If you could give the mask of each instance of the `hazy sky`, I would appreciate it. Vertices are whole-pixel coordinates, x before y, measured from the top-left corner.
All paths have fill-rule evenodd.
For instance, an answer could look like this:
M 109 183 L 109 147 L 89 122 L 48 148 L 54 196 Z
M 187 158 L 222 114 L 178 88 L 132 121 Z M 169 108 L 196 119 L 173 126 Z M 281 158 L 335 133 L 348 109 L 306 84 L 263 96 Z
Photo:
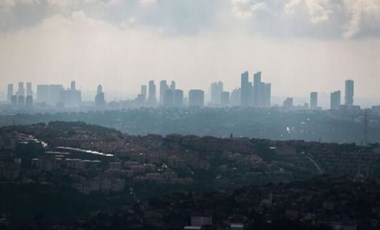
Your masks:
M 31 81 L 35 83 L 60 83 L 68 86 L 70 80 L 76 80 L 79 88 L 88 91 L 95 91 L 97 84 L 102 84 L 109 98 L 131 96 L 137 94 L 140 85 L 152 79 L 157 82 L 162 79 L 175 80 L 178 87 L 185 89 L 194 88 L 208 89 L 211 82 L 219 80 L 223 81 L 228 91 L 240 85 L 240 73 L 249 69 L 251 76 L 256 71 L 263 71 L 263 80 L 273 84 L 272 94 L 279 96 L 307 97 L 310 91 L 330 92 L 337 89 L 344 90 L 344 79 L 355 79 L 357 97 L 380 102 L 380 14 L 380 0 L 374 0 L 0 0 L 0 91 L 5 91 L 4 84 L 21 81 Z

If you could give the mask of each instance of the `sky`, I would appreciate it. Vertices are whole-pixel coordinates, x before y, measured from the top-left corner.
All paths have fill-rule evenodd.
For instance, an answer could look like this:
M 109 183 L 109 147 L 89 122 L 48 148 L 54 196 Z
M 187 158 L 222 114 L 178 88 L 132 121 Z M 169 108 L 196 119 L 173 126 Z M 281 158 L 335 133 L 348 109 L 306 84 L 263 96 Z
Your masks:
M 138 92 L 141 84 L 146 84 L 150 80 L 158 82 L 163 79 L 176 81 L 178 87 L 187 90 L 191 88 L 209 90 L 211 82 L 223 80 L 226 90 L 231 90 L 239 86 L 241 73 L 248 70 L 252 79 L 255 72 L 262 71 L 263 81 L 272 83 L 272 94 L 278 98 L 288 97 L 307 98 L 311 91 L 317 91 L 324 95 L 336 90 L 344 90 L 344 81 L 349 78 L 355 81 L 356 103 L 380 104 L 380 0 L 374 0 L 0 0 L 0 91 L 5 92 L 6 84 L 28 81 L 35 83 L 59 83 L 68 87 L 71 80 L 76 80 L 78 88 L 82 89 L 90 99 L 98 84 L 102 84 L 109 100 L 116 99 L 133 98 Z

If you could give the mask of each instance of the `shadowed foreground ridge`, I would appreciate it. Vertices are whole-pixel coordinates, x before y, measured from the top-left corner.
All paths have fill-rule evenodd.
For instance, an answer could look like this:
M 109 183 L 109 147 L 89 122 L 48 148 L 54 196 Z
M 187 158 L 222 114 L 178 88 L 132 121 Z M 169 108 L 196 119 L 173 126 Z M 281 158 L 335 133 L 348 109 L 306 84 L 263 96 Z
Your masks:
M 241 223 L 247 228 L 276 229 L 280 226 L 287 226 L 291 229 L 324 229 L 333 226 L 355 226 L 359 229 L 377 229 L 380 206 L 378 202 L 380 145 L 374 144 L 364 147 L 353 144 L 333 144 L 299 141 L 278 141 L 231 137 L 219 138 L 209 136 L 179 135 L 173 134 L 165 136 L 156 135 L 136 136 L 124 134 L 116 130 L 78 122 L 52 122 L 30 125 L 4 127 L 0 129 L 0 213 L 3 217 L 0 223 L 5 227 L 21 229 L 25 226 L 36 229 L 63 226 L 88 229 L 179 229 L 191 224 L 191 219 L 199 216 L 212 219 L 210 229 L 227 229 L 230 223 Z

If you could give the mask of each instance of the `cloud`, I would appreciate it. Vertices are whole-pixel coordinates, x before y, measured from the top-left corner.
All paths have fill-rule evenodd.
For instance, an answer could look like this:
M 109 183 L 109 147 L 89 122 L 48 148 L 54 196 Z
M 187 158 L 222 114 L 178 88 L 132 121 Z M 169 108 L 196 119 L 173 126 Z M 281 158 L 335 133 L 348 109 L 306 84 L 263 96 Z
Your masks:
M 264 10 L 268 10 L 267 6 L 265 2 L 257 2 L 250 0 L 231 0 L 231 6 L 233 15 L 234 15 L 238 18 L 243 20 L 251 18 L 255 13 L 256 12 Z

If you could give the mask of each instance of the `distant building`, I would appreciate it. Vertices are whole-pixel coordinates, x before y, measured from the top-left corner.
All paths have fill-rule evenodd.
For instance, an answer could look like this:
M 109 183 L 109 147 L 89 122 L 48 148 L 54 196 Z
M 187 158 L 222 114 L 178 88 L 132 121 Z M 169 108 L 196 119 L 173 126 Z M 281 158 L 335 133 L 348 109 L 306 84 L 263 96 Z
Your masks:
M 183 107 L 184 102 L 183 91 L 179 89 L 176 89 L 174 92 L 174 106 L 177 107 Z
M 149 81 L 149 89 L 148 102 L 149 106 L 156 106 L 157 101 L 156 92 L 156 86 L 153 80 Z
M 230 104 L 233 106 L 240 106 L 241 104 L 241 90 L 240 88 L 236 88 L 238 89 L 234 89 L 231 93 L 230 98 Z
M 174 91 L 175 89 L 176 91 L 176 85 L 175 81 L 171 81 L 170 88 L 170 89 Z
M 263 107 L 267 107 L 265 108 L 271 107 L 271 84 L 269 83 L 264 83 L 263 88 L 263 93 L 264 91 L 263 96 Z
M 219 81 L 220 82 L 215 82 L 211 84 L 211 105 L 221 105 L 221 98 L 223 90 L 223 83 Z
M 17 98 L 17 103 L 19 107 L 24 107 L 25 105 L 25 96 L 23 95 L 19 95 Z
M 345 105 L 348 106 L 352 106 L 354 101 L 353 96 L 354 98 L 354 81 L 352 80 L 346 80 L 345 83 Z
M 230 93 L 225 91 L 221 93 L 221 105 L 224 106 L 228 106 L 230 103 Z
M 314 110 L 318 108 L 318 92 L 311 92 L 310 95 L 310 109 Z
M 95 103 L 96 107 L 103 108 L 106 106 L 105 95 L 103 91 L 102 85 L 99 85 L 97 88 L 97 93 L 95 97 Z
M 26 97 L 25 106 L 30 109 L 31 108 L 33 107 L 33 96 L 31 95 L 29 95 Z
M 189 91 L 189 106 L 192 107 L 203 107 L 204 105 L 204 91 L 202 90 L 198 90 L 194 89 Z
M 23 82 L 19 82 L 18 85 L 18 87 L 17 96 L 21 96 L 25 97 L 25 91 L 24 84 Z
M 60 103 L 60 100 L 62 92 L 64 89 L 62 85 L 37 85 L 37 99 L 36 99 L 38 103 L 42 103 L 50 105 L 55 106 L 59 103 Z
M 26 96 L 33 96 L 32 83 L 31 82 L 27 82 L 26 87 Z
M 18 102 L 18 97 L 16 95 L 12 95 L 11 100 L 11 105 L 13 106 L 17 106 Z
M 331 110 L 335 110 L 339 109 L 339 108 L 341 104 L 341 91 L 334 91 L 336 92 L 332 92 L 330 96 L 330 108 Z
M 8 84 L 7 89 L 7 101 L 10 105 L 11 104 L 11 100 L 13 95 L 14 95 L 14 91 L 13 84 Z
M 60 103 L 61 103 L 66 107 L 78 107 L 81 105 L 82 99 L 81 91 L 77 90 L 75 81 L 73 81 L 72 80 L 70 89 L 65 90 L 61 91 L 60 99 Z
M 173 107 L 174 105 L 174 93 L 175 91 L 170 89 L 166 89 L 164 93 L 163 104 L 164 107 Z
M 283 107 L 287 108 L 291 108 L 294 107 L 293 100 L 293 98 L 286 98 L 284 102 L 283 103 Z
M 253 83 L 249 82 L 249 74 L 247 70 L 246 72 L 242 73 L 241 76 L 241 106 L 243 107 L 247 107 L 251 105 L 252 100 L 252 84 Z
M 166 80 L 162 80 L 161 82 L 160 80 L 160 104 L 163 105 L 164 101 L 165 91 L 169 89 L 169 85 L 168 87 L 167 82 Z
M 141 93 L 143 97 L 144 104 L 145 104 L 147 97 L 147 86 L 146 85 L 142 85 L 141 88 Z
M 253 95 L 253 106 L 256 107 L 262 107 L 262 102 L 263 90 L 263 86 L 261 80 L 261 72 L 258 72 L 254 74 L 254 78 Z

